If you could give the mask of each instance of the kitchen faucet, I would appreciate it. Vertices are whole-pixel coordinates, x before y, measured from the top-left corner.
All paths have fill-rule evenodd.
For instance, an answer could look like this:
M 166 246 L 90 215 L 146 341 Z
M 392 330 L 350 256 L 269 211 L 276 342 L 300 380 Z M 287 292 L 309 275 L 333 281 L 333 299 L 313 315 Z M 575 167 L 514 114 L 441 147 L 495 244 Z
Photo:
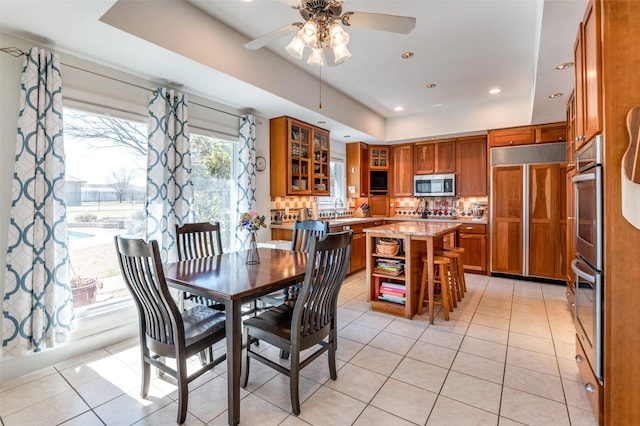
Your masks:
M 334 214 L 334 219 L 337 219 L 338 215 L 338 207 L 344 207 L 344 205 L 341 199 L 337 197 L 334 203 L 334 209 L 333 216 Z

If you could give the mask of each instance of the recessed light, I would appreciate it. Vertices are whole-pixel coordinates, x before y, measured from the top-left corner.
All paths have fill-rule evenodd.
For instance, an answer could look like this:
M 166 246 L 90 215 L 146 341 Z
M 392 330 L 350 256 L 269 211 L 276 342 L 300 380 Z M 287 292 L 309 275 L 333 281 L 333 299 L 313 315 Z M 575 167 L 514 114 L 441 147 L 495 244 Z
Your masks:
M 402 111 L 405 109 L 401 106 L 397 106 L 393 109 L 398 112 L 400 111 Z
M 351 135 L 344 135 L 344 138 L 351 138 Z
M 407 52 L 402 53 L 401 57 L 404 59 L 409 59 L 413 57 L 414 55 L 414 53 L 409 51 Z
M 434 83 L 430 83 L 426 85 L 426 88 L 435 88 L 437 85 Z
M 571 68 L 574 66 L 574 62 L 567 62 L 560 64 L 555 67 L 556 70 L 563 70 Z
M 445 104 L 439 103 L 436 104 L 433 104 L 432 107 L 437 107 L 435 108 L 441 107 Z
M 326 124 L 326 121 L 322 120 L 318 121 L 317 120 L 317 124 Z
M 501 89 L 497 88 L 494 88 L 488 91 L 490 92 L 488 93 L 493 94 L 497 94 L 501 92 Z
M 557 93 L 552 94 L 548 96 L 549 98 L 553 99 L 558 98 L 564 95 L 565 94 L 561 92 L 557 92 Z

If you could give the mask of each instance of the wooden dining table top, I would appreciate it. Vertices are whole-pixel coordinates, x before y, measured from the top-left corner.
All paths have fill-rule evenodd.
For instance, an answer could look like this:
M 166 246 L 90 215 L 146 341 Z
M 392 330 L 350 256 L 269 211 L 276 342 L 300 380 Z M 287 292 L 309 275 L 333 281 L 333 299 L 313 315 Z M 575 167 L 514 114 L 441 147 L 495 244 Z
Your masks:
M 283 284 L 302 279 L 306 271 L 308 253 L 268 248 L 258 248 L 260 263 L 252 265 L 246 264 L 248 251 L 238 251 L 215 256 L 171 263 L 165 265 L 165 277 L 172 287 L 193 293 L 212 297 L 221 300 L 252 299 L 269 293 L 275 289 L 283 288 Z

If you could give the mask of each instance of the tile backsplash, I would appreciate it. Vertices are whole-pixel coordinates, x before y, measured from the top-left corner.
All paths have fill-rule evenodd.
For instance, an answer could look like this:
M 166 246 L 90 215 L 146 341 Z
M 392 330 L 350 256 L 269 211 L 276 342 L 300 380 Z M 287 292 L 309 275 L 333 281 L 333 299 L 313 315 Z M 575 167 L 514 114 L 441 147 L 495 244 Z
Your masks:
M 488 197 L 425 197 L 421 198 L 411 197 L 390 197 L 390 216 L 420 216 L 423 209 L 428 216 L 447 217 L 470 217 L 475 203 L 477 202 L 485 206 L 485 212 L 488 201 Z M 298 209 L 307 208 L 311 211 L 317 198 L 312 196 L 301 196 L 299 197 L 271 197 L 270 212 L 271 222 L 275 222 L 276 211 L 280 213 L 283 222 L 290 222 L 298 219 Z M 358 206 L 367 201 L 366 197 L 358 199 L 349 199 L 343 208 L 338 209 L 338 217 L 349 217 Z M 318 207 L 318 215 L 320 219 L 332 216 L 335 209 Z

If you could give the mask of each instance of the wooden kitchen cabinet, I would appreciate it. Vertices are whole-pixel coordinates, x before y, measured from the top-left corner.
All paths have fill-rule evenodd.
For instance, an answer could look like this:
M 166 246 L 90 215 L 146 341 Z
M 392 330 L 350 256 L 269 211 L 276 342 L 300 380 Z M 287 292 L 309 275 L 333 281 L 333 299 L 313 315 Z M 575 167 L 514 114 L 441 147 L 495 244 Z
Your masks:
M 389 147 L 385 146 L 373 145 L 369 147 L 369 159 L 370 157 L 369 166 L 370 170 L 389 170 Z
M 576 150 L 580 149 L 582 145 L 596 135 L 602 132 L 602 99 L 601 28 L 601 8 L 600 1 L 591 0 L 588 4 L 577 38 L 574 48 L 575 61 L 575 78 L 576 86 L 575 90 L 576 106 Z
M 270 120 L 270 168 L 271 172 L 270 189 L 271 196 L 299 196 L 314 195 L 323 196 L 330 195 L 329 175 L 330 149 L 330 141 L 329 132 L 311 125 L 289 117 L 284 116 Z
M 390 182 L 391 196 L 400 197 L 409 197 L 413 196 L 413 145 L 409 144 L 403 145 L 395 145 L 391 147 L 390 157 L 391 161 Z
M 523 271 L 522 261 L 523 257 L 522 249 L 523 245 L 523 166 L 505 166 L 503 167 L 494 167 L 492 173 L 492 182 L 493 190 L 492 194 L 493 206 L 491 210 L 492 218 L 492 224 L 491 231 L 492 235 L 491 268 L 492 272 L 497 272 L 521 275 Z
M 384 222 L 381 220 L 377 220 L 374 222 L 370 222 L 351 225 L 350 227 L 353 232 L 353 238 L 351 248 L 350 262 L 349 273 L 353 273 L 362 270 L 366 268 L 366 234 L 364 233 L 364 229 L 377 226 L 381 226 Z
M 460 229 L 460 240 L 458 245 L 466 250 L 462 255 L 463 262 L 465 271 L 481 273 L 487 273 L 487 225 L 483 224 L 463 224 Z
M 389 197 L 386 195 L 369 195 L 369 209 L 371 216 L 381 216 L 385 217 L 389 216 Z
M 529 197 L 529 275 L 554 279 L 566 279 L 566 188 L 566 166 L 561 166 L 557 164 L 544 164 L 542 165 L 530 165 L 529 170 L 529 184 L 530 188 Z
M 429 142 L 422 142 L 414 144 L 414 171 L 415 175 L 452 173 L 456 173 L 456 139 L 445 140 Z
M 565 142 L 567 139 L 567 122 L 561 122 L 559 123 L 554 123 L 542 125 L 535 126 L 535 143 L 550 143 Z
M 530 144 L 535 142 L 535 129 L 531 126 L 525 126 L 523 127 L 519 127 L 502 129 L 492 130 L 488 131 L 488 142 L 490 147 L 494 147 L 513 146 Z
M 576 109 L 575 92 L 572 93 L 567 104 L 566 114 L 567 116 L 567 132 L 566 155 L 567 167 L 569 171 L 575 167 L 575 137 L 576 115 Z
M 486 137 L 482 136 L 481 137 L 459 138 L 456 143 L 456 190 L 457 196 L 487 196 L 487 158 Z
M 346 143 L 347 179 L 348 196 L 352 198 L 364 197 L 368 197 L 369 189 L 369 146 L 362 142 Z

